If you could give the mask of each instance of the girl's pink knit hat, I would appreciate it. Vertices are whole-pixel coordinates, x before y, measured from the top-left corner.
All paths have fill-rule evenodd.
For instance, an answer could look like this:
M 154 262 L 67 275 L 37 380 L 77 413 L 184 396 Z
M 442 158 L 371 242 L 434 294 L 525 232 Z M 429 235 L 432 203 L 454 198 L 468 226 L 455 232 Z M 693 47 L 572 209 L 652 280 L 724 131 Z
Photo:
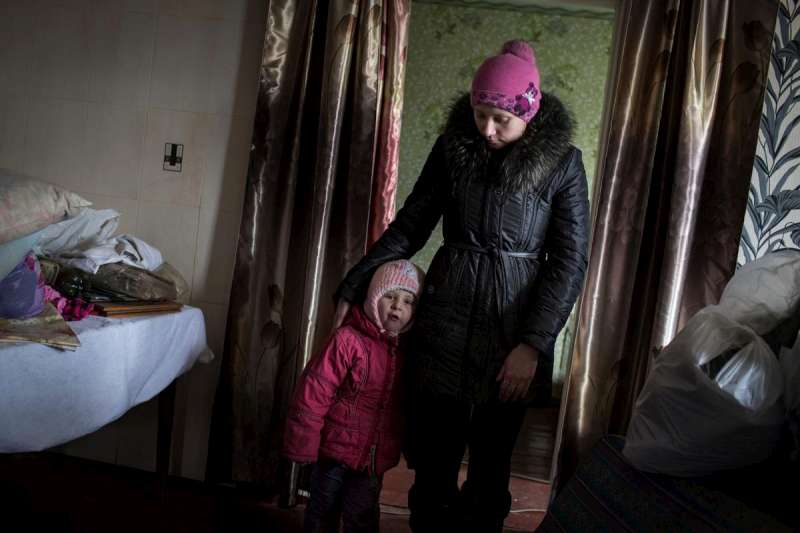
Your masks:
M 418 302 L 420 297 L 424 278 L 424 272 L 412 262 L 405 260 L 397 260 L 385 263 L 376 270 L 372 277 L 364 304 L 365 313 L 379 328 L 382 333 L 386 330 L 379 317 L 378 308 L 378 302 L 388 291 L 399 289 L 405 290 L 413 294 Z M 411 321 L 404 330 L 409 329 Z
M 528 123 L 538 111 L 541 97 L 540 76 L 532 47 L 524 40 L 514 40 L 504 43 L 500 54 L 486 59 L 478 69 L 473 79 L 471 91 L 471 105 L 485 104 L 511 113 Z

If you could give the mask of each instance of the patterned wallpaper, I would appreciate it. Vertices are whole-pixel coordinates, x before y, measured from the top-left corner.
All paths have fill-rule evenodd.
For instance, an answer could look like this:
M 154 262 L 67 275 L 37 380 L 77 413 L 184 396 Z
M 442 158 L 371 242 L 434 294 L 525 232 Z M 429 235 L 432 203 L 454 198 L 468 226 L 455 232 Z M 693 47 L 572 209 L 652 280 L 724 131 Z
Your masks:
M 800 0 L 782 0 L 775 27 L 768 84 L 761 118 L 758 144 L 737 262 L 740 266 L 777 248 L 800 248 L 800 140 L 800 107 L 797 103 L 800 97 Z
M 469 88 L 473 73 L 486 56 L 497 54 L 504 41 L 514 38 L 524 38 L 534 45 L 544 90 L 556 94 L 574 114 L 576 121 L 575 144 L 583 151 L 584 161 L 591 187 L 595 166 L 613 28 L 613 14 L 599 15 L 592 13 L 536 9 L 514 10 L 424 2 L 417 0 L 412 5 L 401 137 L 397 205 L 401 205 L 413 186 L 444 121 L 451 101 Z M 438 228 L 425 247 L 412 259 L 426 269 L 443 238 Z M 554 379 L 561 380 L 564 370 L 556 364 Z M 558 347 L 570 337 L 568 325 Z

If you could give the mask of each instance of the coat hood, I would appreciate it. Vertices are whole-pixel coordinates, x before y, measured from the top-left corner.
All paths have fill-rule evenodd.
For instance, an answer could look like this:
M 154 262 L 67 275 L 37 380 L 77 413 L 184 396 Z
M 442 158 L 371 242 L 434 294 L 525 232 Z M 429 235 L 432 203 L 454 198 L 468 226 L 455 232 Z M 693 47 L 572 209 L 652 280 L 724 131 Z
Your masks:
M 505 191 L 531 191 L 537 189 L 570 150 L 573 126 L 573 121 L 568 111 L 557 97 L 543 92 L 539 111 L 529 123 L 522 137 L 510 146 L 501 150 L 505 155 L 497 176 Z M 478 179 L 486 175 L 486 169 L 493 154 L 475 125 L 469 92 L 458 98 L 452 105 L 444 130 L 446 158 L 453 177 L 457 179 Z

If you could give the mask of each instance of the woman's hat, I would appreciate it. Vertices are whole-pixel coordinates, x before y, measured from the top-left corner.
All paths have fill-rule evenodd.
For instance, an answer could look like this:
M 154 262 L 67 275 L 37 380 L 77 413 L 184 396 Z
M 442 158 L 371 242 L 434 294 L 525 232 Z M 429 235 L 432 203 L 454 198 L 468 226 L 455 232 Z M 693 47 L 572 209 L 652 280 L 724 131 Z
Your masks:
M 471 90 L 471 105 L 485 104 L 511 113 L 528 123 L 539 110 L 541 96 L 540 77 L 532 47 L 524 40 L 514 40 L 504 43 L 500 54 L 486 59 L 478 69 L 474 77 Z

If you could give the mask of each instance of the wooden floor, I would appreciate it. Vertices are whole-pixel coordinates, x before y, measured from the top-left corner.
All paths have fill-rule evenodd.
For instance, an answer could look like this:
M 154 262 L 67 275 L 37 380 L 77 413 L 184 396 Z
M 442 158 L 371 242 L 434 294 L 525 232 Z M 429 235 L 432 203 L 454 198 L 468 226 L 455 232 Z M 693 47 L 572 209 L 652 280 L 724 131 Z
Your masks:
M 505 521 L 505 532 L 527 532 L 534 531 L 542 521 L 550 498 L 550 486 L 545 484 L 518 477 L 512 477 L 510 484 L 510 491 L 512 495 L 512 505 L 511 512 Z M 407 514 L 407 496 L 408 490 L 413 482 L 413 472 L 405 468 L 405 464 L 402 460 L 399 465 L 386 473 L 381 494 L 381 502 L 384 514 L 391 513 Z M 463 482 L 466 476 L 466 463 L 460 468 L 459 483 Z
M 558 422 L 559 407 L 550 408 L 534 408 L 528 409 L 512 455 L 512 473 L 536 480 L 549 480 L 555 442 L 556 427 Z
M 180 478 L 170 478 L 166 492 L 162 493 L 154 473 L 52 453 L 31 453 L 27 454 L 0 455 L 0 515 L 3 521 L 2 531 L 42 531 L 62 533 L 155 532 L 293 532 L 302 530 L 302 505 L 290 510 L 279 508 L 257 493 L 246 494 L 240 489 L 210 485 Z M 400 467 L 388 475 L 385 484 L 381 529 L 382 533 L 405 533 L 409 531 L 405 503 L 405 492 L 410 480 L 410 473 Z M 515 478 L 512 483 L 516 509 L 506 522 L 508 532 L 533 531 L 544 513 L 531 511 L 530 506 L 547 500 L 547 492 L 542 485 Z

